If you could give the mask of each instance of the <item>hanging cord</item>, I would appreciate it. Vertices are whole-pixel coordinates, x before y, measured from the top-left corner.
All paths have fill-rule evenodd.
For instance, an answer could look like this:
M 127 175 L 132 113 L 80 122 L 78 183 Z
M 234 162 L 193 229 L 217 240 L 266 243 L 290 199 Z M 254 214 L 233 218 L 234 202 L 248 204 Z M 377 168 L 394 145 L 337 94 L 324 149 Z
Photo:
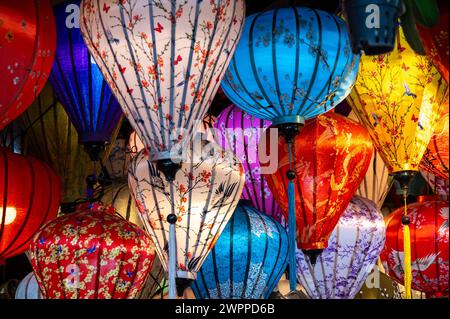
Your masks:
M 293 139 L 289 139 L 287 145 L 288 143 L 289 163 L 289 169 L 286 175 L 289 181 L 288 184 L 288 221 L 289 239 L 290 255 L 289 274 L 290 288 L 291 292 L 295 292 L 297 287 L 296 276 L 296 227 L 295 204 L 295 187 L 294 182 L 295 176 L 295 172 L 293 169 Z
M 404 214 L 402 218 L 403 229 L 404 251 L 404 280 L 406 299 L 411 299 L 411 284 L 412 280 L 411 259 L 411 255 L 410 232 L 409 226 L 410 222 L 410 218 L 407 215 L 407 200 L 408 188 L 404 186 L 403 190 L 404 210 Z

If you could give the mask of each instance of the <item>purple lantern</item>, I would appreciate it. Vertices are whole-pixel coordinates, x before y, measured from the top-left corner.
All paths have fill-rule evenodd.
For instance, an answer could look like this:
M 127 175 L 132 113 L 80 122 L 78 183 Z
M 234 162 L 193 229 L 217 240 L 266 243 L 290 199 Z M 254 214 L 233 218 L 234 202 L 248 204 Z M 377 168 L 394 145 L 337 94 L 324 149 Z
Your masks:
M 261 173 L 261 169 L 258 157 L 258 147 L 260 138 L 265 136 L 264 131 L 272 124 L 267 120 L 262 120 L 256 117 L 250 115 L 236 106 L 232 105 L 222 111 L 216 120 L 214 124 L 216 140 L 221 147 L 234 153 L 241 161 L 244 167 L 245 177 L 245 184 L 241 198 L 249 200 L 256 209 L 275 219 L 282 224 L 282 213 L 273 196 L 264 177 Z
M 382 215 L 372 201 L 358 196 L 354 196 L 346 210 L 341 217 L 328 242 L 328 246 L 318 258 L 316 264 L 312 266 L 301 250 L 297 250 L 297 279 L 311 299 L 353 299 L 360 290 L 376 262 L 384 245 L 385 239 L 385 225 Z

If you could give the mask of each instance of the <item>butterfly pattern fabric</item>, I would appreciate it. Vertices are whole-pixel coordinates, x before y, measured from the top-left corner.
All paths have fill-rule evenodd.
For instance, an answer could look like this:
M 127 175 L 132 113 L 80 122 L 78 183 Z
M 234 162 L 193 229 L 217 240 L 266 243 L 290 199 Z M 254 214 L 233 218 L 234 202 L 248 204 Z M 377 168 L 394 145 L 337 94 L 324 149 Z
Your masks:
M 361 122 L 366 126 L 377 149 L 391 173 L 406 170 L 418 171 L 420 162 L 432 135 L 448 92 L 448 86 L 426 56 L 416 55 L 407 43 L 400 27 L 397 39 L 396 46 L 392 52 L 376 56 L 361 56 L 360 70 L 354 87 L 347 100 Z
M 220 1 L 177 0 L 172 1 L 156 0 L 123 0 L 119 1 L 103 0 L 98 1 L 84 0 L 82 4 L 80 22 L 85 41 L 102 72 L 117 98 L 127 118 L 154 158 L 161 157 L 173 148 L 182 147 L 189 144 L 191 136 L 195 132 L 211 103 L 234 51 L 240 36 L 245 14 L 244 0 Z

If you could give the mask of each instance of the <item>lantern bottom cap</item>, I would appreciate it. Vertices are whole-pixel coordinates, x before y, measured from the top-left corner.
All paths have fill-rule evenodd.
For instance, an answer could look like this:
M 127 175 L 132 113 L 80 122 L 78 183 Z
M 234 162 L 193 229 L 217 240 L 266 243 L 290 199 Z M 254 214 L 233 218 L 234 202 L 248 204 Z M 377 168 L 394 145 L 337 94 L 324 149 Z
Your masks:
M 295 115 L 287 115 L 289 116 L 284 116 L 273 119 L 271 119 L 272 123 L 272 126 L 276 126 L 284 124 L 297 124 L 304 125 L 305 123 L 305 119 L 303 116 Z

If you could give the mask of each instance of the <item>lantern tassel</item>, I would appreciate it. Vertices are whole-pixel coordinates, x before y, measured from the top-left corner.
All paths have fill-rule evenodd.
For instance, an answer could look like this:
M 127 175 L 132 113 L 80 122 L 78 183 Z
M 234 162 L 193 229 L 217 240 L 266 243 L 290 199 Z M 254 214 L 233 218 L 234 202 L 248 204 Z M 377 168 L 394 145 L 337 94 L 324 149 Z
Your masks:
M 404 250 L 404 279 L 405 291 L 406 299 L 411 299 L 411 286 L 412 280 L 411 259 L 411 255 L 410 232 L 409 225 L 410 221 L 407 215 L 407 195 L 408 189 L 404 187 L 403 191 L 404 205 L 404 215 L 402 219 L 403 228 Z
M 289 155 L 289 162 L 290 168 L 286 175 L 289 180 L 288 187 L 288 219 L 289 241 L 290 256 L 289 269 L 289 276 L 290 288 L 291 292 L 295 292 L 297 287 L 296 274 L 296 225 L 295 202 L 295 186 L 294 184 L 295 172 L 293 169 L 292 161 L 293 157 L 292 152 L 292 148 L 293 140 L 288 141 Z
M 176 299 L 177 294 L 176 283 L 176 257 L 177 259 L 176 252 L 176 240 L 175 223 L 171 223 L 169 227 L 169 248 L 168 246 L 169 252 L 168 272 L 169 286 L 169 299 Z

